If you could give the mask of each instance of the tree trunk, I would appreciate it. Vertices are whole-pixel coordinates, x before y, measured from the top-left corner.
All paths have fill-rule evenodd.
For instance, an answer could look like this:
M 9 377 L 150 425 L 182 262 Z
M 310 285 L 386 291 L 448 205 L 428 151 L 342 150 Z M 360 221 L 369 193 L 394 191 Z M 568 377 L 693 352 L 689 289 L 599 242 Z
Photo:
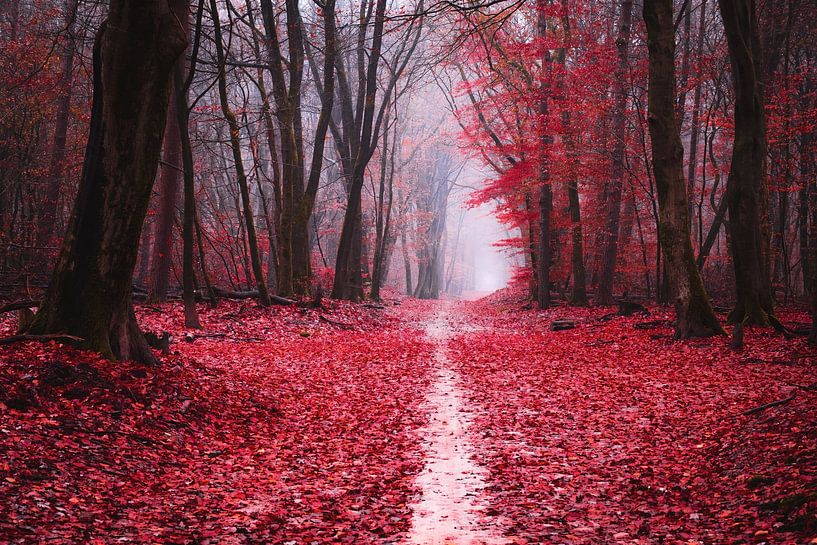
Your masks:
M 189 116 L 188 93 L 196 67 L 203 10 L 203 0 L 200 0 L 196 16 L 195 40 L 191 57 L 190 73 L 186 75 L 184 59 L 178 59 L 174 68 L 174 80 L 175 108 L 183 172 L 183 263 L 182 280 L 185 327 L 197 329 L 201 328 L 195 303 L 194 237 L 196 211 L 193 158 L 189 130 Z M 189 25 L 189 14 L 186 0 L 176 0 L 174 11 L 178 14 L 186 35 Z
M 137 324 L 131 302 L 131 283 L 141 232 L 160 155 L 169 98 L 171 70 L 176 59 L 185 48 L 186 38 L 177 18 L 164 0 L 112 0 L 107 20 L 100 29 L 94 48 L 94 94 L 89 135 L 80 187 L 58 261 L 43 303 L 29 331 L 33 334 L 65 333 L 82 338 L 81 346 L 103 353 L 107 356 L 153 363 L 155 358 Z
M 46 200 L 47 210 L 39 223 L 38 230 L 37 244 L 42 257 L 40 263 L 45 264 L 50 262 L 47 249 L 54 235 L 56 220 L 60 210 L 59 202 L 60 198 L 60 193 L 63 189 L 63 176 L 66 151 L 67 135 L 73 86 L 73 71 L 76 48 L 76 40 L 74 28 L 78 4 L 78 0 L 66 0 L 66 40 L 64 44 L 64 50 L 61 60 L 61 74 L 59 83 L 60 95 L 56 113 L 54 135 L 49 171 L 49 177 L 46 192 Z
M 180 175 L 183 171 L 181 164 L 181 141 L 176 101 L 171 99 L 168 114 L 168 118 L 164 142 L 163 163 L 160 167 L 159 186 L 159 212 L 154 225 L 154 231 L 149 281 L 148 303 L 156 303 L 166 301 L 172 257 L 174 228 L 176 216 L 176 206 L 179 189 Z M 174 89 L 172 94 L 179 92 Z
M 214 27 L 214 35 L 218 65 L 218 81 L 219 95 L 223 114 L 229 126 L 230 140 L 237 180 L 239 187 L 243 210 L 252 270 L 259 293 L 259 301 L 264 307 L 271 304 L 259 251 L 252 206 L 247 179 L 244 167 L 240 141 L 240 129 L 236 117 L 229 104 L 226 82 L 226 66 L 219 15 L 215 0 L 210 0 L 210 6 Z
M 386 264 L 387 252 L 393 195 L 394 159 L 394 149 L 396 142 L 391 144 L 391 149 L 389 148 L 388 131 L 391 108 L 386 113 L 385 127 L 387 127 L 383 132 L 380 162 L 380 180 L 376 206 L 376 215 L 375 228 L 376 234 L 375 247 L 372 271 L 372 284 L 370 296 L 373 300 L 379 300 L 381 286 L 385 279 L 383 274 Z M 388 162 L 391 161 L 390 170 L 387 176 Z M 388 198 L 386 189 L 388 185 Z
M 539 91 L 538 106 L 539 127 L 538 142 L 538 174 L 539 196 L 538 202 L 539 210 L 539 230 L 537 264 L 537 304 L 539 309 L 547 309 L 551 306 L 550 289 L 550 268 L 552 263 L 551 234 L 552 191 L 550 178 L 549 151 L 553 139 L 549 132 L 547 119 L 549 114 L 548 94 L 551 76 L 551 65 L 552 59 L 550 51 L 543 43 L 540 47 L 543 73 Z M 546 14 L 547 0 L 537 0 L 538 18 L 537 37 L 544 42 L 547 32 L 547 25 Z
M 675 111 L 675 45 L 672 0 L 645 0 L 643 13 L 648 35 L 649 61 L 649 127 L 652 143 L 654 176 L 659 200 L 659 240 L 664 251 L 665 265 L 676 310 L 675 337 L 680 338 L 715 335 L 723 331 L 712 309 L 695 262 L 690 236 L 686 189 L 683 171 L 683 151 Z
M 562 113 L 563 130 L 565 134 L 564 140 L 568 164 L 569 179 L 567 183 L 568 207 L 571 224 L 571 267 L 573 282 L 570 304 L 576 306 L 588 306 L 586 283 L 586 274 L 584 262 L 583 234 L 580 201 L 578 189 L 578 178 L 576 166 L 578 162 L 571 125 L 572 121 L 571 112 L 565 108 Z M 558 54 L 560 69 L 558 81 L 560 99 L 563 103 L 566 99 L 567 90 L 565 81 L 567 45 L 569 45 L 571 34 L 567 0 L 562 0 L 564 11 L 562 18 L 562 25 L 564 29 L 564 47 L 560 48 Z
M 730 173 L 727 180 L 730 240 L 735 274 L 737 299 L 735 308 L 730 316 L 730 323 L 741 323 L 748 317 L 748 324 L 769 325 L 773 307 L 769 274 L 767 196 L 767 147 L 763 89 L 760 79 L 762 72 L 755 0 L 718 0 L 729 48 L 735 94 L 735 136 Z
M 689 217 L 693 225 L 697 225 L 694 221 L 694 205 L 693 198 L 695 192 L 700 126 L 700 114 L 702 98 L 702 85 L 699 80 L 695 85 L 690 131 L 690 140 L 689 159 L 687 181 L 687 189 L 689 204 Z M 706 30 L 706 16 L 707 0 L 702 0 L 698 14 L 699 20 L 699 24 L 696 48 L 696 58 L 700 61 L 702 60 L 704 41 Z M 698 237 L 700 240 L 703 236 L 699 233 Z
M 611 178 L 608 188 L 606 225 L 603 235 L 603 250 L 600 277 L 595 299 L 598 305 L 608 306 L 612 305 L 615 273 L 617 258 L 622 189 L 624 181 L 626 140 L 626 120 L 627 92 L 625 85 L 627 77 L 628 56 L 632 18 L 632 0 L 622 0 L 619 18 L 617 44 L 618 62 L 614 84 L 615 102 L 613 116 L 614 143 L 612 154 L 612 167 Z
M 402 253 L 404 264 L 406 288 L 406 294 L 410 296 L 413 292 L 412 271 L 408 248 L 406 229 L 402 229 L 400 233 Z

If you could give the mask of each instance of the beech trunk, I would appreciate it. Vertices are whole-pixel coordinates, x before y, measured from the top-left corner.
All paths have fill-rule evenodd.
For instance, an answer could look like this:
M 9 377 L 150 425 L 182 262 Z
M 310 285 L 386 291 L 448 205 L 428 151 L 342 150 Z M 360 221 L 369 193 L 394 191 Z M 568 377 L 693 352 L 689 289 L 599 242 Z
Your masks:
M 664 253 L 665 267 L 676 312 L 675 337 L 680 338 L 715 335 L 723 331 L 713 311 L 696 264 L 690 237 L 689 211 L 683 169 L 683 151 L 675 110 L 675 44 L 672 0 L 645 0 L 643 11 L 648 37 L 649 59 L 649 126 L 653 156 L 653 167 L 659 202 L 659 241 Z
M 728 44 L 735 92 L 735 104 L 734 111 L 735 131 L 731 168 L 727 181 L 728 225 L 735 276 L 737 299 L 735 308 L 730 316 L 730 323 L 740 323 L 747 319 L 748 324 L 769 325 L 773 309 L 769 265 L 769 237 L 767 203 L 767 146 L 763 91 L 761 77 L 762 69 L 755 0 L 718 0 Z
M 89 136 L 78 194 L 53 276 L 42 305 L 28 332 L 35 334 L 63 333 L 83 338 L 81 345 L 110 357 L 154 363 L 155 358 L 137 324 L 130 297 L 132 276 L 137 256 L 139 242 L 161 150 L 169 100 L 171 69 L 186 45 L 186 36 L 166 0 L 112 0 L 107 21 L 100 27 L 94 47 L 94 93 Z

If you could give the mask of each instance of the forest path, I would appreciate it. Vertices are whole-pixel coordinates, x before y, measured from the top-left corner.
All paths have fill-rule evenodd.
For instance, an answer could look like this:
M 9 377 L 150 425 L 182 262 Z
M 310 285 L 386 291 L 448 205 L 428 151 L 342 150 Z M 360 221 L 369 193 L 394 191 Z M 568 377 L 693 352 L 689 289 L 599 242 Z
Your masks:
M 436 345 L 432 367 L 432 381 L 424 406 L 429 416 L 429 424 L 421 432 L 426 452 L 424 468 L 415 481 L 422 494 L 419 500 L 412 507 L 411 529 L 406 542 L 412 544 L 491 545 L 509 543 L 502 536 L 499 522 L 486 517 L 484 512 L 489 502 L 485 496 L 485 470 L 473 461 L 475 449 L 469 434 L 472 413 L 478 409 L 467 398 L 460 384 L 459 376 L 452 366 L 448 356 L 447 344 L 456 332 L 450 320 L 450 303 L 444 303 L 426 327 L 426 337 Z

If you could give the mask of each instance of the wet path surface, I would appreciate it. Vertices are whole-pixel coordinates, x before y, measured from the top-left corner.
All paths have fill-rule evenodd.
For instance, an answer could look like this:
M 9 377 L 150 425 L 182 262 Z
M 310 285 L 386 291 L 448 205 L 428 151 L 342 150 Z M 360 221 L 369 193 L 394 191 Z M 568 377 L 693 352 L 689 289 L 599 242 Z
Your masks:
M 499 522 L 485 513 L 489 501 L 486 493 L 485 470 L 473 461 L 474 448 L 469 432 L 471 420 L 470 414 L 476 410 L 460 387 L 458 374 L 452 367 L 447 355 L 447 343 L 454 333 L 444 306 L 426 327 L 427 338 L 436 344 L 433 366 L 433 380 L 424 405 L 429 417 L 429 423 L 421 432 L 426 452 L 425 465 L 415 481 L 422 495 L 414 506 L 410 533 L 405 543 L 431 545 L 437 544 L 488 545 L 509 543 L 503 537 Z

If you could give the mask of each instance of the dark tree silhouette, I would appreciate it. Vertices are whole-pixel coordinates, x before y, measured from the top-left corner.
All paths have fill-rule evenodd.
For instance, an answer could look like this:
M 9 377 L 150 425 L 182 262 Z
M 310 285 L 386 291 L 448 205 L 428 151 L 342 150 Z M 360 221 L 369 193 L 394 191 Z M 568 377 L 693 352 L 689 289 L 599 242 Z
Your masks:
M 131 283 L 141 232 L 160 156 L 169 100 L 171 70 L 178 56 L 185 49 L 186 38 L 178 19 L 165 0 L 111 0 L 109 16 L 98 32 L 94 49 L 94 94 L 90 129 L 80 187 L 58 261 L 43 303 L 28 332 L 34 334 L 64 333 L 81 337 L 83 346 L 112 357 L 152 362 L 155 358 L 136 322 L 131 301 Z

